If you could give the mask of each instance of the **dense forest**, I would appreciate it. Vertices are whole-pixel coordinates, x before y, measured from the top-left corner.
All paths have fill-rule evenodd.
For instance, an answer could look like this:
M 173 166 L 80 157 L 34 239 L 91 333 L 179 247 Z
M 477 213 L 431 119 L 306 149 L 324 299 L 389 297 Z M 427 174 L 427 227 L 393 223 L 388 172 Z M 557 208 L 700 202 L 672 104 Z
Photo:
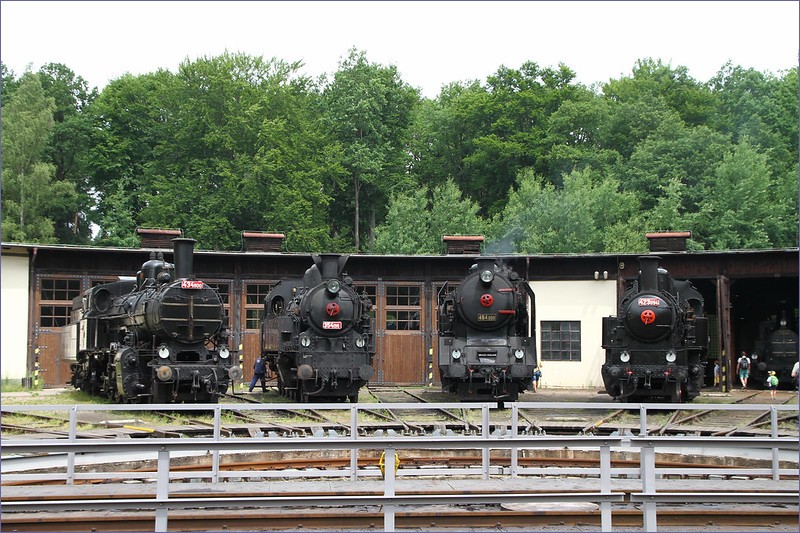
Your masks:
M 54 63 L 17 75 L 2 65 L 2 241 L 136 247 L 136 227 L 178 228 L 205 250 L 240 250 L 242 230 L 283 232 L 285 251 L 396 254 L 440 254 L 444 234 L 483 234 L 488 253 L 577 253 L 646 251 L 646 231 L 691 230 L 691 249 L 709 250 L 795 247 L 798 241 L 798 68 L 773 74 L 726 64 L 708 82 L 691 79 L 686 68 L 647 58 L 635 62 L 630 75 L 585 87 L 568 66 L 544 67 L 530 61 L 516 68 L 501 66 L 485 80 L 449 83 L 431 100 L 403 81 L 396 67 L 369 62 L 366 52 L 352 49 L 334 72 L 315 79 L 301 73 L 302 64 L 236 53 L 185 61 L 173 72 L 165 70 L 113 79 L 99 92 L 66 65 Z

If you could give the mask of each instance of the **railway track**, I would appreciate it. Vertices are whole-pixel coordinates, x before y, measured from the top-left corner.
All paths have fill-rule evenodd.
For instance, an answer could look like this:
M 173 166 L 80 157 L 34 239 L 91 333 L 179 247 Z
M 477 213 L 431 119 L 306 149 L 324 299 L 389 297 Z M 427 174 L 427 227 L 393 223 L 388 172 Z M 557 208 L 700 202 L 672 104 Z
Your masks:
M 441 394 L 392 388 L 369 387 L 363 391 L 371 402 L 360 403 L 359 430 L 370 434 L 457 434 L 472 435 L 481 433 L 481 409 L 425 407 L 429 403 L 442 401 Z M 245 395 L 228 394 L 222 400 L 228 404 L 242 403 L 243 409 L 225 409 L 226 416 L 220 431 L 223 436 L 318 436 L 344 434 L 350 431 L 350 410 L 323 410 L 308 404 L 298 404 L 298 408 L 248 409 L 244 405 L 255 404 L 263 405 L 261 401 Z M 194 412 L 179 411 L 137 412 L 133 406 L 130 413 L 91 411 L 78 411 L 77 438 L 164 437 L 187 437 L 210 436 L 214 431 L 211 407 Z M 572 435 L 593 434 L 597 435 L 638 434 L 640 429 L 638 408 L 612 407 L 605 409 L 570 408 L 567 402 L 557 410 L 534 407 L 519 408 L 519 432 L 525 434 Z M 657 411 L 648 414 L 648 434 L 659 435 L 769 436 L 770 432 L 770 413 L 763 410 L 725 410 L 704 409 L 702 404 L 696 404 L 697 409 Z M 68 416 L 64 414 L 29 413 L 21 414 L 3 410 L 1 422 L 4 438 L 23 435 L 45 437 L 68 437 Z M 798 436 L 798 411 L 782 412 L 778 420 L 780 436 Z M 510 409 L 495 409 L 490 412 L 490 430 L 507 430 L 510 424 Z M 742 405 L 755 404 L 763 405 L 767 392 L 749 392 L 731 402 Z M 780 403 L 796 402 L 796 395 L 783 397 Z
M 524 511 L 492 505 L 465 508 L 438 506 L 434 509 L 418 508 L 398 511 L 395 516 L 396 527 L 421 531 L 438 531 L 449 529 L 456 531 L 575 531 L 600 530 L 600 513 L 589 506 L 577 509 L 546 507 Z M 317 509 L 288 509 L 277 511 L 258 509 L 175 511 L 170 513 L 170 531 L 296 531 L 309 530 L 332 531 L 380 531 L 383 527 L 383 516 L 379 508 L 366 507 L 344 510 L 335 508 Z M 665 507 L 659 510 L 659 528 L 669 531 L 732 531 L 736 528 L 768 527 L 771 532 L 796 531 L 798 510 L 779 506 L 704 506 Z M 153 531 L 153 512 L 133 512 L 97 513 L 85 512 L 37 513 L 33 516 L 3 516 L 4 528 L 10 531 L 66 532 L 107 531 Z M 642 531 L 642 510 L 632 508 L 613 508 L 613 527 Z

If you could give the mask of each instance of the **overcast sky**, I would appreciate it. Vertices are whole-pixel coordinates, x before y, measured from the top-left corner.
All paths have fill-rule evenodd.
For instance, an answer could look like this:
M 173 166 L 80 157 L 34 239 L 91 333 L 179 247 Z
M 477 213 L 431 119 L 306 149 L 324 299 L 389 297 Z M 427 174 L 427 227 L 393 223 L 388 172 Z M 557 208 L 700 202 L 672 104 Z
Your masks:
M 738 66 L 776 73 L 797 65 L 800 35 L 800 3 L 796 1 L 587 1 L 512 1 L 358 1 L 354 2 L 192 1 L 56 1 L 1 0 L 0 5 L 0 59 L 19 77 L 29 64 L 34 71 L 47 62 L 63 63 L 98 89 L 124 73 L 141 74 L 163 68 L 175 72 L 181 61 L 233 51 L 290 61 L 303 60 L 303 73 L 314 77 L 335 72 L 351 47 L 366 51 L 369 62 L 396 65 L 404 82 L 421 89 L 424 96 L 434 98 L 445 83 L 475 79 L 483 81 L 502 65 L 516 69 L 529 59 L 544 67 L 565 64 L 575 71 L 579 82 L 590 84 L 629 75 L 636 60 L 649 57 L 676 66 L 686 66 L 694 80 L 707 81 L 729 60 Z

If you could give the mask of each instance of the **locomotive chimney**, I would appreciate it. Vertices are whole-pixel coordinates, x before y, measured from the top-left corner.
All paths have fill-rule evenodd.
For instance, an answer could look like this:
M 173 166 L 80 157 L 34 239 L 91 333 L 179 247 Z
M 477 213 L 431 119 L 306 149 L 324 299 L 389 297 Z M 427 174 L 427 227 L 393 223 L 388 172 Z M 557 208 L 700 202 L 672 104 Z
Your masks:
M 653 291 L 658 290 L 658 269 L 660 257 L 652 255 L 639 257 L 640 266 L 639 287 L 639 291 Z
M 175 273 L 176 279 L 189 279 L 193 278 L 193 252 L 194 244 L 198 241 L 188 238 L 172 238 L 174 253 Z
M 341 273 L 350 255 L 328 254 L 321 254 L 318 256 L 314 256 L 313 259 L 319 270 L 323 279 L 337 278 Z

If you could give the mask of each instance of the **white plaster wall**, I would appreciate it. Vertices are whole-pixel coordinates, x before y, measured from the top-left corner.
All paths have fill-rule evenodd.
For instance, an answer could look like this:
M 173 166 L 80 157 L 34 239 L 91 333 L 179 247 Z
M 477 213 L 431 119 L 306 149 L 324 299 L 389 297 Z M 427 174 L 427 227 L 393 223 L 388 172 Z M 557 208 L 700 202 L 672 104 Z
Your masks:
M 0 379 L 8 379 L 19 384 L 21 378 L 26 377 L 27 359 L 27 340 L 29 329 L 28 319 L 29 315 L 29 271 L 28 256 L 2 254 L 0 268 L 0 374 Z
M 541 321 L 579 321 L 581 325 L 581 361 L 542 361 L 542 380 L 539 386 L 548 387 L 604 388 L 600 370 L 606 355 L 601 347 L 602 339 L 602 317 L 616 314 L 616 280 L 564 281 L 543 281 L 530 283 L 536 297 L 536 308 L 537 346 L 541 362 Z

